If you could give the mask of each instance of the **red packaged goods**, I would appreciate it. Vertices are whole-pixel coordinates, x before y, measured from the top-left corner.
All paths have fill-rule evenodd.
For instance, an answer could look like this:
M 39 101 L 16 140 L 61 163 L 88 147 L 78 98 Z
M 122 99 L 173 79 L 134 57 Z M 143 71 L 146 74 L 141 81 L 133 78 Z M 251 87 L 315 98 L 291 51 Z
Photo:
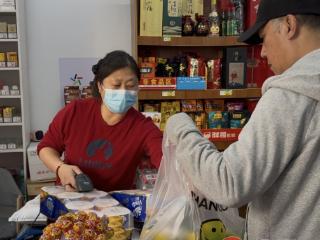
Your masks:
M 207 89 L 220 89 L 221 87 L 221 59 L 212 59 L 214 60 L 209 60 L 207 63 Z
M 188 76 L 191 77 L 203 76 L 204 78 L 206 71 L 206 66 L 203 58 L 196 58 L 188 57 Z
M 246 14 L 246 29 L 247 29 L 253 25 L 255 23 L 257 15 L 257 11 L 259 6 L 260 0 L 249 0 L 247 1 Z
M 257 87 L 261 88 L 265 80 L 269 77 L 274 75 L 269 66 L 266 58 L 262 58 L 261 55 L 261 47 L 260 45 L 256 45 L 248 48 L 248 54 L 247 75 L 247 87 Z
M 142 78 L 141 79 L 139 83 L 139 88 L 142 89 L 161 89 L 159 90 L 166 89 L 176 89 L 176 78 L 172 77 L 163 77 L 145 78 L 146 77 Z
M 154 62 L 142 62 L 139 67 L 140 69 L 141 78 L 142 77 L 148 77 L 152 78 L 155 77 L 155 71 L 156 63 Z

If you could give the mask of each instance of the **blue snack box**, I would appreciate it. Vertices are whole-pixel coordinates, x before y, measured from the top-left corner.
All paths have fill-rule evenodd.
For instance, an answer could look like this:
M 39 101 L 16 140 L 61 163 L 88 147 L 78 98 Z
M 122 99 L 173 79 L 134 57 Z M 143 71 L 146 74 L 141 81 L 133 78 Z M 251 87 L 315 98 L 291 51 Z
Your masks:
M 151 195 L 151 192 L 146 190 L 125 190 L 121 191 L 115 191 L 110 193 L 112 197 L 116 199 L 118 201 L 125 207 L 129 209 L 133 214 L 134 218 L 135 221 L 140 222 L 144 222 L 146 218 L 147 201 Z
M 177 77 L 176 89 L 179 90 L 203 90 L 207 89 L 207 86 L 206 81 L 203 77 L 197 76 L 199 77 Z

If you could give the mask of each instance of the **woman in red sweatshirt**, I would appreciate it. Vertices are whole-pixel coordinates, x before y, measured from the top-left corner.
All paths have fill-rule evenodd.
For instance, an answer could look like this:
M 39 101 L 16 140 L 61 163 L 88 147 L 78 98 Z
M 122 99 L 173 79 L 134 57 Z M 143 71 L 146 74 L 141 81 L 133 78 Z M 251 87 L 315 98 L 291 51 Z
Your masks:
M 162 141 L 162 133 L 153 123 L 150 118 L 146 118 L 139 112 L 132 107 L 137 102 L 138 83 L 140 72 L 135 60 L 129 55 L 122 51 L 112 51 L 91 68 L 95 76 L 93 83 L 93 91 L 96 98 L 81 99 L 73 101 L 57 113 L 44 137 L 38 146 L 38 153 L 40 158 L 50 170 L 55 171 L 62 184 L 72 191 L 75 187 L 75 174 L 83 172 L 90 177 L 95 188 L 106 191 L 126 189 L 132 188 L 136 169 L 142 159 L 146 154 L 151 160 L 152 165 L 158 167 L 162 157 L 161 145 Z M 64 151 L 64 161 L 61 160 L 61 156 Z

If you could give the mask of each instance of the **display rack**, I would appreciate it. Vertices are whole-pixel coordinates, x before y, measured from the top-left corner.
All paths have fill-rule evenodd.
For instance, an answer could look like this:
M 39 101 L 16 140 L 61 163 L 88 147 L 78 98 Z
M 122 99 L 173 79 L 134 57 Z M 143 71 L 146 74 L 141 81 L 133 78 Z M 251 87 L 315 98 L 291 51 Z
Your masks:
M 157 37 L 141 36 L 139 35 L 140 1 L 133 1 L 131 5 L 132 31 L 132 52 L 137 61 L 141 53 L 146 52 L 151 52 L 156 54 L 160 57 L 171 57 L 186 50 L 195 51 L 206 57 L 211 56 L 218 57 L 222 57 L 222 48 L 227 47 L 243 46 L 247 45 L 237 41 L 238 37 L 236 36 L 228 36 L 202 37 L 198 36 L 180 37 Z M 261 97 L 261 88 L 247 88 L 245 89 L 232 89 L 198 90 L 187 90 L 183 91 L 179 90 L 140 90 L 138 97 L 140 101 L 149 101 L 147 100 L 158 101 L 192 99 L 257 99 Z M 223 150 L 235 141 L 226 141 L 224 142 L 215 142 L 219 150 Z
M 11 51 L 17 52 L 18 60 L 18 66 L 12 67 L 8 66 L 0 68 L 0 84 L 11 87 L 13 85 L 18 86 L 19 90 L 19 94 L 15 95 L 0 95 L 0 106 L 2 107 L 9 106 L 14 108 L 16 112 L 20 115 L 22 121 L 16 122 L 4 122 L 0 123 L 0 139 L 1 143 L 6 144 L 12 142 L 16 143 L 15 147 L 10 146 L 10 148 L 0 150 L 0 167 L 8 169 L 20 179 L 24 179 L 24 182 L 19 182 L 20 186 L 24 189 L 27 175 L 26 150 L 30 140 L 30 124 L 28 95 L 27 69 L 26 62 L 26 49 L 25 18 L 24 14 L 25 10 L 25 0 L 15 0 L 15 10 L 5 11 L 0 11 L 0 22 L 5 22 L 11 24 L 16 24 L 17 34 L 17 38 L 4 38 L 0 39 L 0 52 L 5 53 Z

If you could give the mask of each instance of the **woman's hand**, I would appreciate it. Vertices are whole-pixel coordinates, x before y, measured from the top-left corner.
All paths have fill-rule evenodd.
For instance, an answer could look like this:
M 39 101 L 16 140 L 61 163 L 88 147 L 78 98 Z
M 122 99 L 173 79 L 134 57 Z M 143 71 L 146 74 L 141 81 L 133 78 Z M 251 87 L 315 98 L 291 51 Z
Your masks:
M 62 164 L 58 170 L 58 173 L 57 173 L 60 179 L 62 185 L 65 187 L 66 191 L 76 191 L 75 176 L 76 175 L 82 173 L 82 172 L 78 167 L 74 165 Z

